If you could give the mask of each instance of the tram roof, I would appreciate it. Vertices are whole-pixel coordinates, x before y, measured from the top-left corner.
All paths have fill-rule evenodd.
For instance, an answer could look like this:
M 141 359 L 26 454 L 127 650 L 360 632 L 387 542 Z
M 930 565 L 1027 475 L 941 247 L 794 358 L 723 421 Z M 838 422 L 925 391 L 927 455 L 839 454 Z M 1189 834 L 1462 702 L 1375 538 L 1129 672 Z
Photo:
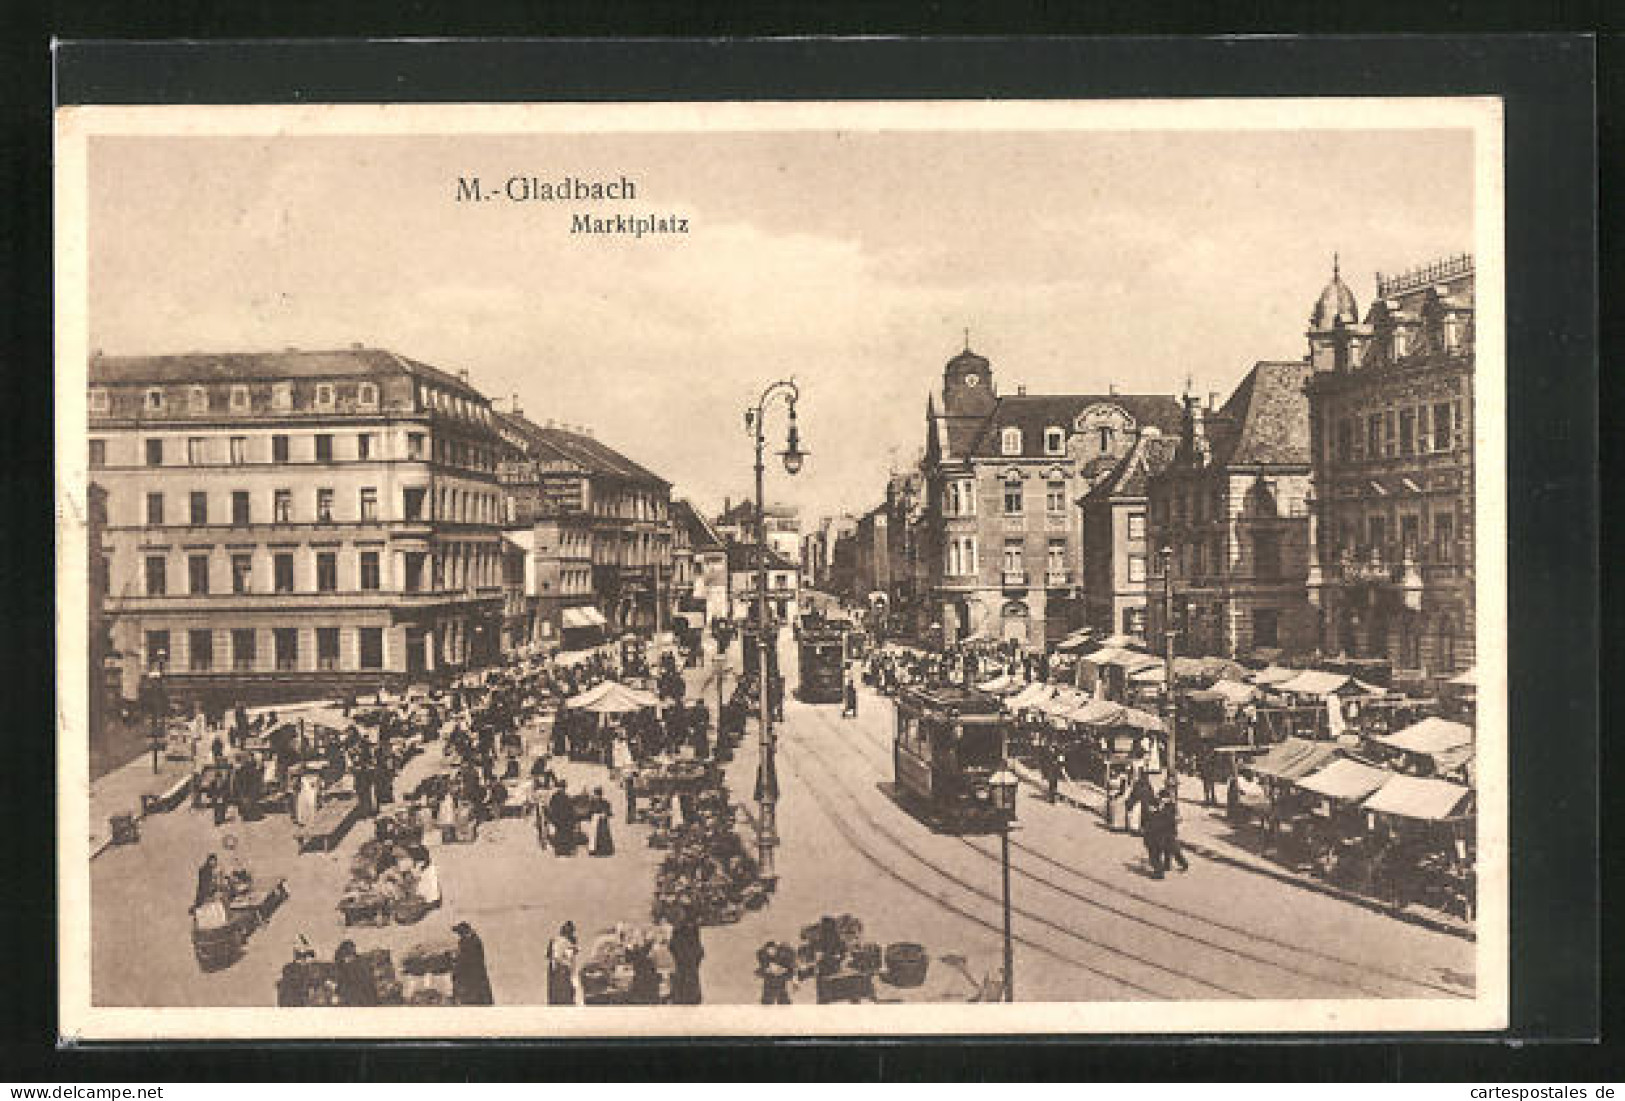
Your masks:
M 899 693 L 899 702 L 925 710 L 957 710 L 962 716 L 998 716 L 1000 712 L 1000 702 L 982 693 L 950 686 L 934 687 L 904 686 Z

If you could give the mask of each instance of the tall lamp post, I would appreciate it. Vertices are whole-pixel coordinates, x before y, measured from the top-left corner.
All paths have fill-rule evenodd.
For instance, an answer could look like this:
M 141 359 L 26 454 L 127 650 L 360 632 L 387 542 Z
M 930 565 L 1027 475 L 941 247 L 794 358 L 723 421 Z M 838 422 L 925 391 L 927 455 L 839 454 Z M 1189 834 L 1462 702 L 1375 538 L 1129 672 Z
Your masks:
M 757 616 L 759 733 L 760 751 L 756 789 L 759 813 L 758 834 L 758 864 L 760 876 L 769 883 L 775 881 L 774 853 L 778 840 L 776 828 L 777 784 L 775 762 L 776 743 L 772 728 L 769 686 L 768 580 L 764 493 L 765 411 L 774 397 L 784 397 L 788 408 L 787 448 L 779 453 L 788 475 L 798 475 L 807 454 L 801 449 L 796 414 L 799 389 L 793 379 L 776 381 L 766 388 L 753 408 L 745 410 L 746 431 L 753 435 L 756 508 L 756 612 Z
M 1013 1003 L 1013 944 L 1011 914 L 1010 860 L 1009 836 L 1015 818 L 1018 777 L 1005 766 L 990 777 L 988 782 L 990 797 L 1000 825 L 1003 917 L 1003 1001 Z
M 1164 580 L 1163 609 L 1165 674 L 1164 679 L 1164 720 L 1167 737 L 1168 769 L 1168 784 L 1176 799 L 1178 786 L 1177 725 L 1174 713 L 1174 643 L 1172 565 L 1174 551 L 1170 545 L 1164 545 L 1159 552 Z

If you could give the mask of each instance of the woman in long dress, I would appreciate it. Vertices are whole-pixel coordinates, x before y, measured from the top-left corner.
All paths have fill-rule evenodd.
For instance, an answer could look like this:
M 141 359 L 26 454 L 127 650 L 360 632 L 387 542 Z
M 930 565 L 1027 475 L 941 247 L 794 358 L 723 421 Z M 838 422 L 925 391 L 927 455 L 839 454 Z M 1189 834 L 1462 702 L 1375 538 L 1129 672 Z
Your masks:
M 319 806 L 320 779 L 315 773 L 306 771 L 300 776 L 295 803 L 294 816 L 295 823 L 305 827 L 313 822 Z
M 578 956 L 578 949 L 574 923 L 567 921 L 561 926 L 558 934 L 550 943 L 548 951 L 548 1005 L 576 1005 L 576 994 L 574 973 Z
M 615 851 L 610 821 L 612 807 L 609 800 L 605 797 L 601 788 L 596 788 L 592 800 L 593 840 L 590 855 L 597 857 L 606 857 L 614 855 Z

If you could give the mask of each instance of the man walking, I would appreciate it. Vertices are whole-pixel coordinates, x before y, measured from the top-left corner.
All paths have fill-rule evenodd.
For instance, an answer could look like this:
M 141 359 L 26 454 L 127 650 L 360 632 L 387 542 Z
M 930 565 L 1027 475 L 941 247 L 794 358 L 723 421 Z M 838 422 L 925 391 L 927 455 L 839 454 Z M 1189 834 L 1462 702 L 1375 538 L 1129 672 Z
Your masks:
M 842 717 L 856 717 L 858 712 L 858 701 L 855 681 L 849 678 L 846 682 L 844 689 L 844 695 L 843 708 L 841 713 Z
M 1148 839 L 1155 836 L 1155 876 L 1160 879 L 1172 863 L 1177 863 L 1181 872 L 1189 871 L 1189 863 L 1179 843 L 1177 834 L 1178 812 L 1176 796 L 1170 784 L 1159 796 L 1153 810 L 1147 814 L 1146 829 Z M 1153 844 L 1148 840 L 1148 849 Z

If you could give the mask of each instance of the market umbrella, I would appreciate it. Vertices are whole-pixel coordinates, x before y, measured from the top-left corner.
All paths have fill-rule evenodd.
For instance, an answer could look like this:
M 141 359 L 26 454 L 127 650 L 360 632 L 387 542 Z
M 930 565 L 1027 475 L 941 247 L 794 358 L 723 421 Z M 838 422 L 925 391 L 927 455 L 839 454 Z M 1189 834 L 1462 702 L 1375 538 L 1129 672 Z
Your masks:
M 659 706 L 659 700 L 648 693 L 614 682 L 604 682 L 603 691 L 594 695 L 594 689 L 572 700 L 571 705 L 580 709 L 600 714 L 620 714 L 638 711 Z M 579 704 L 575 701 L 589 696 L 593 697 Z

